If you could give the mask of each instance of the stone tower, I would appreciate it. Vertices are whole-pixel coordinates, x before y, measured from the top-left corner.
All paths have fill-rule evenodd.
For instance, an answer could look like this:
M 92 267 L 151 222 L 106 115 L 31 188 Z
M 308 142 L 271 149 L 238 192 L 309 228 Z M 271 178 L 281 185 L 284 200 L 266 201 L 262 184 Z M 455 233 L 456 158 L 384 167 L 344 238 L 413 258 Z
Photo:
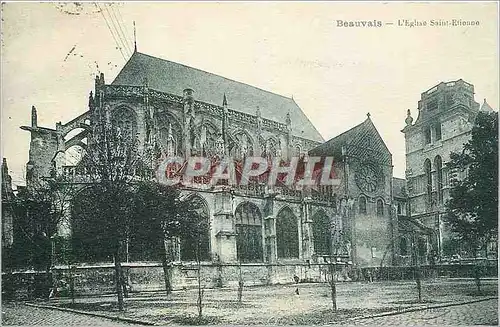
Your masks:
M 446 164 L 450 159 L 450 153 L 462 151 L 464 144 L 469 140 L 472 127 L 475 117 L 479 109 L 479 104 L 474 99 L 474 86 L 460 79 L 456 81 L 443 82 L 422 93 L 418 105 L 418 116 L 415 122 L 409 109 L 405 121 L 406 125 L 402 131 L 405 135 L 406 153 L 406 176 L 409 200 L 409 216 L 434 231 L 425 244 L 427 254 L 433 252 L 442 256 L 443 244 L 447 237 L 442 218 L 445 209 L 444 205 L 449 197 L 450 183 L 450 177 L 456 173 L 447 170 Z

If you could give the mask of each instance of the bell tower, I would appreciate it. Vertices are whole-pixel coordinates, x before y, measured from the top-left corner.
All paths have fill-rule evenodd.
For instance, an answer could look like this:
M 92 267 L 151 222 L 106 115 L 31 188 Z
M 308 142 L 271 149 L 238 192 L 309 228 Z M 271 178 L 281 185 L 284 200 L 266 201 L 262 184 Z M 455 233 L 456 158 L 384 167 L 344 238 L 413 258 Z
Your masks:
M 460 79 L 456 81 L 442 82 L 421 94 L 421 98 L 418 102 L 416 119 L 412 116 L 412 112 L 409 108 L 406 113 L 405 126 L 401 131 L 405 134 L 406 156 L 406 177 L 409 196 L 409 215 L 428 228 L 427 243 L 427 250 L 442 254 L 442 245 L 446 235 L 442 218 L 451 187 L 449 180 L 450 172 L 446 169 L 446 164 L 450 159 L 450 153 L 462 151 L 464 144 L 469 140 L 471 128 L 476 115 L 479 110 L 479 104 L 474 99 L 474 86 Z

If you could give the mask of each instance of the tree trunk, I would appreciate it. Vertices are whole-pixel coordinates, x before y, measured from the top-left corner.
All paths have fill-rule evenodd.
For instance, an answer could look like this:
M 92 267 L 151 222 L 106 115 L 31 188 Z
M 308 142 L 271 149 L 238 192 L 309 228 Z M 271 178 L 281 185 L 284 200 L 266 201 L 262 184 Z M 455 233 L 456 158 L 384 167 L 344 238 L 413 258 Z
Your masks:
M 336 285 L 334 277 L 335 273 L 334 265 L 330 261 L 330 282 L 331 292 L 332 308 L 335 313 L 337 310 Z
M 422 301 L 421 292 L 421 275 L 420 268 L 418 267 L 416 267 L 416 282 L 418 294 L 418 302 L 420 302 Z
M 478 264 L 477 257 L 477 251 L 474 251 L 474 274 L 476 286 L 478 294 L 478 296 L 481 292 L 481 283 L 480 268 Z
M 75 298 L 74 281 L 74 277 L 75 267 L 70 265 L 69 268 L 70 290 L 71 298 L 72 302 L 71 302 L 73 306 L 75 303 Z
M 56 293 L 56 289 L 55 280 L 52 275 L 51 267 L 47 265 L 46 270 L 46 279 L 45 284 L 47 286 L 43 288 L 47 291 L 49 292 L 45 292 L 47 296 L 46 300 L 50 300 L 50 296 L 53 291 L 54 297 Z
M 124 297 L 127 298 L 129 297 L 128 287 L 128 281 L 125 277 L 125 275 L 123 267 L 122 266 L 120 270 L 121 276 L 121 283 L 123 290 Z
M 197 272 L 198 282 L 198 302 L 197 300 L 198 308 L 198 318 L 200 319 L 202 318 L 203 302 L 202 304 L 203 293 L 204 293 L 201 286 L 201 263 L 199 255 L 199 243 L 198 243 L 196 252 L 196 256 L 198 268 Z
M 172 293 L 171 276 L 171 266 L 170 268 L 171 263 L 167 259 L 165 253 L 163 260 L 162 259 L 162 264 L 164 275 L 164 279 L 166 294 L 168 295 Z
M 242 295 L 244 283 L 243 281 L 241 267 L 241 261 L 239 264 L 239 270 L 238 287 L 238 302 L 241 303 L 242 301 Z
M 171 257 L 169 251 L 169 250 L 165 236 L 164 235 L 163 248 L 162 264 L 164 275 L 164 282 L 165 286 L 166 294 L 169 295 L 172 293 L 171 272 Z
M 119 251 L 117 251 L 114 255 L 115 276 L 116 282 L 116 288 L 118 304 L 119 311 L 123 311 L 124 309 L 124 300 L 123 296 L 122 279 L 121 264 L 120 260 Z

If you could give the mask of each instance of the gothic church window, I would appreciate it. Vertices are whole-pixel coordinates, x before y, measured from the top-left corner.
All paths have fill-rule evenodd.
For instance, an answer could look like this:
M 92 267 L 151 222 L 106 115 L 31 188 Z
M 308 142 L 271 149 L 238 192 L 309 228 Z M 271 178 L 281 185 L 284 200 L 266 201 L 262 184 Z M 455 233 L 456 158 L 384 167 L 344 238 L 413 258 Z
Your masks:
M 429 201 L 431 200 L 432 192 L 432 184 L 431 165 L 431 161 L 428 159 L 426 159 L 424 164 L 425 174 L 426 184 L 426 188 L 427 196 Z
M 232 148 L 230 149 L 230 153 L 233 158 L 238 159 L 242 159 L 246 157 L 253 156 L 253 143 L 251 139 L 246 133 L 240 132 L 234 136 L 233 141 Z
M 314 249 L 316 254 L 321 255 L 329 255 L 331 248 L 331 237 L 330 220 L 324 211 L 320 210 L 313 217 L 312 230 L 313 228 Z
M 438 199 L 441 204 L 443 200 L 443 177 L 442 160 L 440 156 L 436 156 L 434 160 L 435 170 L 436 170 L 437 186 Z
M 437 140 L 441 140 L 442 136 L 441 131 L 441 123 L 437 123 L 435 126 L 435 139 Z
M 298 258 L 299 256 L 298 222 L 296 217 L 293 212 L 290 208 L 286 207 L 279 212 L 277 216 L 276 223 L 276 231 L 277 253 L 278 258 Z
M 136 139 L 137 123 L 134 111 L 130 109 L 122 107 L 113 110 L 111 120 L 111 126 L 115 129 L 116 133 L 116 137 L 120 138 L 119 142 L 123 142 L 129 144 L 135 144 Z
M 237 258 L 242 262 L 261 262 L 263 258 L 262 223 L 261 215 L 260 211 L 256 205 L 249 202 L 244 202 L 237 207 L 235 213 L 235 225 L 237 237 Z
M 408 248 L 407 241 L 405 237 L 401 237 L 400 240 L 400 253 L 402 256 L 406 256 L 408 253 Z
M 425 130 L 425 144 L 430 144 L 432 140 L 431 139 L 431 128 L 429 127 L 428 126 Z
M 383 200 L 379 199 L 377 201 L 377 216 L 382 217 L 384 214 L 384 205 Z
M 366 198 L 364 196 L 360 196 L 358 200 L 359 202 L 359 213 L 362 214 L 366 214 L 367 212 L 366 206 L 367 204 Z
M 196 261 L 198 254 L 201 261 L 206 261 L 210 260 L 210 230 L 208 225 L 209 219 L 209 211 L 207 206 L 205 202 L 199 195 L 194 195 L 190 200 L 195 209 L 198 213 L 201 219 L 206 220 L 204 225 L 205 229 L 200 236 L 195 236 L 195 235 L 181 239 L 180 249 L 181 261 Z

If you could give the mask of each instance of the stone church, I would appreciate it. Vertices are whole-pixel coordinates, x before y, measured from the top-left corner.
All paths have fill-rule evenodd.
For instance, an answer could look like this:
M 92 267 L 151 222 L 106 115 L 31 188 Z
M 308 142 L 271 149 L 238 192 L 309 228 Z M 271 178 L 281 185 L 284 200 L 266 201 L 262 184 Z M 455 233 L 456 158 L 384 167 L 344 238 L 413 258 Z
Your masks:
M 203 216 L 211 223 L 202 258 L 205 263 L 247 264 L 255 268 L 260 279 L 287 280 L 294 274 L 304 279 L 321 279 L 320 265 L 333 260 L 346 268 L 397 264 L 399 256 L 398 216 L 405 208 L 404 183 L 393 177 L 392 156 L 368 114 L 365 121 L 326 142 L 293 99 L 177 63 L 147 55 L 136 50 L 112 83 L 107 84 L 102 73 L 95 80 L 95 89 L 90 93 L 88 109 L 67 123 L 57 123 L 55 129 L 37 126 L 37 109 L 33 106 L 31 126 L 20 127 L 32 133 L 27 174 L 28 185 L 40 178 L 60 174 L 74 178 L 76 183 L 85 173 L 77 163 L 85 153 L 96 117 L 95 110 L 104 110 L 136 144 L 138 154 L 153 161 L 166 156 L 209 156 L 226 153 L 236 159 L 248 156 L 279 157 L 284 158 L 318 156 L 334 158 L 335 175 L 342 180 L 340 185 L 303 189 L 295 187 L 273 186 L 255 184 L 228 188 L 203 184 L 182 186 L 183 195 L 201 205 Z M 179 240 L 174 246 L 175 260 L 181 265 L 194 259 L 185 241 Z M 267 266 L 277 267 L 272 274 L 262 268 Z M 61 234 L 70 237 L 70 232 L 61 230 Z M 399 196 L 400 202 L 396 208 L 395 196 Z

